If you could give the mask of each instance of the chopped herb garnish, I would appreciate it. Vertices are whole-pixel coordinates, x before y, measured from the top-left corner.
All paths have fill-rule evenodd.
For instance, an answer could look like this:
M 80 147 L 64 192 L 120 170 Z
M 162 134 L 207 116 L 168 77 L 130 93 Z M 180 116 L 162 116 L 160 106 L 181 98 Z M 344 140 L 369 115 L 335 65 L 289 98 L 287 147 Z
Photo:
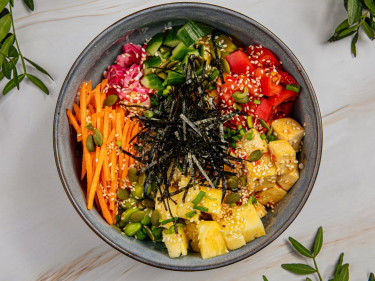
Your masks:
M 247 141 L 248 140 L 252 140 L 253 138 L 253 132 L 251 129 L 250 133 L 247 133 L 246 136 Z
M 198 194 L 192 201 L 193 204 L 196 205 L 200 203 L 205 195 L 206 195 L 206 192 L 202 191 L 201 190 Z
M 300 85 L 296 84 L 287 84 L 286 86 L 286 90 L 295 91 L 293 92 L 299 93 L 300 91 Z
M 117 146 L 120 147 L 122 146 L 122 142 L 119 140 L 117 140 L 116 143 Z
M 206 207 L 195 205 L 194 204 L 193 209 L 199 210 L 203 212 L 208 212 L 208 208 Z
M 187 218 L 191 218 L 195 216 L 197 213 L 196 211 L 193 211 L 189 212 L 185 214 Z
M 254 195 L 250 196 L 248 203 L 249 202 L 253 203 L 251 204 L 256 204 L 257 203 L 257 199 L 255 195 Z
M 265 134 L 264 133 L 260 135 L 262 136 L 260 136 L 262 140 L 265 140 L 267 138 Z
M 253 103 L 259 105 L 261 104 L 260 100 L 254 100 Z
M 271 134 L 270 136 L 269 134 L 268 140 L 269 142 L 274 141 L 276 140 L 275 136 Z
M 164 225 L 177 220 L 179 218 L 175 217 L 173 218 L 172 218 L 160 221 L 161 224 Z
M 212 201 L 217 200 L 217 199 L 207 195 L 206 193 L 205 198 L 206 198 Z

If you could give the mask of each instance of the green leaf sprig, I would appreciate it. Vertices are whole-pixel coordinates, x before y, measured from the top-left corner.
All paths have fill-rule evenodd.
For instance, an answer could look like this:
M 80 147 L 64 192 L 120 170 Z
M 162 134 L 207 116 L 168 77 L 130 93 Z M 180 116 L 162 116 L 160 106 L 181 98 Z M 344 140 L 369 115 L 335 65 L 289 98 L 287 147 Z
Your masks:
M 298 263 L 282 264 L 281 267 L 286 270 L 295 274 L 300 275 L 304 275 L 317 274 L 318 280 L 323 281 L 322 277 L 317 264 L 316 258 L 320 252 L 323 245 L 323 228 L 319 226 L 314 242 L 313 248 L 311 251 L 295 239 L 289 236 L 289 240 L 294 250 L 303 256 L 312 259 L 314 266 Z M 327 281 L 349 281 L 349 264 L 347 263 L 343 264 L 344 254 L 345 253 L 341 253 L 338 261 L 335 267 L 335 271 L 333 277 Z M 369 277 L 368 281 L 375 281 L 375 277 L 372 272 Z M 269 281 L 263 274 L 263 281 Z M 311 278 L 308 277 L 304 280 L 311 281 Z
M 346 19 L 338 25 L 333 35 L 328 41 L 331 42 L 337 41 L 352 35 L 354 34 L 351 43 L 351 51 L 354 57 L 356 57 L 357 53 L 356 45 L 359 37 L 359 33 L 361 29 L 362 29 L 370 40 L 375 40 L 375 0 L 344 0 L 344 5 L 348 15 L 347 19 Z
M 20 89 L 20 84 L 25 78 L 31 82 L 46 94 L 49 95 L 49 90 L 41 79 L 31 74 L 27 70 L 27 64 L 33 67 L 53 80 L 52 76 L 43 68 L 29 58 L 24 57 L 20 49 L 16 35 L 13 17 L 14 0 L 0 0 L 0 81 L 5 78 L 9 80 L 5 85 L 1 93 L 5 95 L 13 89 L 15 88 Z M 32 11 L 34 10 L 34 4 L 33 0 L 23 0 L 26 6 Z M 22 66 L 22 70 L 19 74 L 17 68 L 19 60 Z

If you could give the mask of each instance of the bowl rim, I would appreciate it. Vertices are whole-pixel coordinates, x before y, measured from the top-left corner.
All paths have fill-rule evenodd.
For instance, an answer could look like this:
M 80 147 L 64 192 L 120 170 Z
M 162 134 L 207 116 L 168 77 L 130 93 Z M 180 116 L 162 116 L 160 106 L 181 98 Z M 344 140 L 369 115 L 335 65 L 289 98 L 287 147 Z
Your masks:
M 272 243 L 277 238 L 287 229 L 296 218 L 306 203 L 310 195 L 316 180 L 319 170 L 321 161 L 323 144 L 323 130 L 321 114 L 316 94 L 310 79 L 301 63 L 289 47 L 276 35 L 266 27 L 250 17 L 234 10 L 219 5 L 197 2 L 174 2 L 155 5 L 134 12 L 118 20 L 106 28 L 91 40 L 78 56 L 69 70 L 61 87 L 55 108 L 53 124 L 53 146 L 55 162 L 60 179 L 64 189 L 70 201 L 77 212 L 86 224 L 104 241 L 115 249 L 129 257 L 148 265 L 163 269 L 178 271 L 188 271 L 186 272 L 209 270 L 227 266 L 240 261 L 253 255 Z M 115 243 L 109 239 L 92 224 L 79 207 L 72 194 L 65 179 L 65 175 L 60 162 L 59 146 L 57 140 L 58 136 L 57 131 L 58 122 L 60 117 L 59 114 L 63 94 L 68 80 L 77 66 L 80 59 L 94 45 L 96 40 L 113 27 L 121 22 L 144 12 L 171 7 L 182 6 L 198 7 L 212 9 L 219 9 L 223 13 L 241 18 L 250 23 L 255 25 L 262 30 L 275 38 L 281 46 L 285 48 L 299 65 L 300 71 L 303 75 L 310 89 L 308 91 L 311 98 L 317 124 L 316 130 L 318 133 L 316 145 L 317 154 L 314 160 L 314 167 L 311 178 L 308 183 L 308 187 L 304 194 L 302 199 L 296 207 L 293 213 L 286 219 L 285 224 L 266 239 L 263 244 L 252 250 L 244 253 L 232 259 L 209 265 L 204 265 L 192 268 L 178 265 L 166 265 L 134 253 L 132 253 L 120 247 Z

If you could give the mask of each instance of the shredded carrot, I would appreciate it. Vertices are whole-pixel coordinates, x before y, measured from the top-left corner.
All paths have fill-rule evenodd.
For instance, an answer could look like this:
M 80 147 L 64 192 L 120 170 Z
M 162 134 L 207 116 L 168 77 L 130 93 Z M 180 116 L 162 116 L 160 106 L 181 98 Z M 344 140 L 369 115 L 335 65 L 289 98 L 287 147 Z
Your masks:
M 108 208 L 107 204 L 104 199 L 102 191 L 99 185 L 97 185 L 96 190 L 96 194 L 97 194 L 100 206 L 101 207 L 103 216 L 107 222 L 111 225 L 113 224 L 112 216 Z
M 81 118 L 80 107 L 75 103 L 73 103 L 73 108 L 75 113 L 75 117 L 78 123 L 81 123 Z
M 81 88 L 80 93 L 80 100 L 81 116 L 81 131 L 82 135 L 83 151 L 83 162 L 82 166 L 84 167 L 85 173 L 83 170 L 80 178 L 84 179 L 83 178 L 87 170 L 87 156 L 88 152 L 86 146 L 87 132 L 85 127 L 86 125 L 86 100 L 87 90 L 86 92 L 87 87 L 86 83 L 84 83 Z
M 110 198 L 110 204 L 109 208 L 110 210 L 114 210 L 115 200 L 115 195 L 117 187 L 117 180 L 115 180 L 111 182 L 110 191 L 109 190 Z
M 77 135 L 77 141 L 81 141 L 82 139 L 82 132 L 80 126 L 77 122 L 77 121 L 70 110 L 68 109 L 67 108 L 66 112 L 70 122 L 72 124 L 76 131 Z
M 92 209 L 95 192 L 97 188 L 99 182 L 99 178 L 100 172 L 101 171 L 104 160 L 104 158 L 107 154 L 106 145 L 107 143 L 111 143 L 115 135 L 115 130 L 112 130 L 112 131 L 106 143 L 103 142 L 103 144 L 100 149 L 99 159 L 98 160 L 95 171 L 91 186 L 88 195 L 88 209 Z
M 84 155 L 83 154 L 82 161 L 82 170 L 81 175 L 81 179 L 82 181 L 86 173 L 86 162 L 85 162 L 86 160 Z

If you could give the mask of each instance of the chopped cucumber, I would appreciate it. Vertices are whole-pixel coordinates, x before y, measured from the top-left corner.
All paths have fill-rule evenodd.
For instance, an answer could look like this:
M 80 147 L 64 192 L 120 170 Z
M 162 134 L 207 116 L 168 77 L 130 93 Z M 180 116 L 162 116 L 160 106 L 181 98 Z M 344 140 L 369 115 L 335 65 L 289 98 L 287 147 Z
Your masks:
M 177 37 L 177 33 L 181 26 L 176 26 L 171 29 L 166 30 L 164 38 L 164 40 L 163 44 L 167 46 L 172 48 L 177 46 L 180 42 L 179 38 Z
M 158 33 L 147 43 L 146 50 L 147 53 L 153 56 L 158 50 L 162 44 L 163 42 L 164 34 L 162 33 Z
M 177 37 L 188 47 L 195 43 L 198 40 L 206 35 L 211 33 L 212 32 L 212 28 L 208 28 L 208 27 L 202 24 L 198 24 L 192 21 L 190 21 L 182 27 L 177 33 Z
M 164 82 L 164 85 L 172 85 L 174 86 L 179 85 L 185 82 L 185 77 L 182 71 L 181 72 L 181 73 L 177 71 L 172 71 L 168 72 L 168 75 Z
M 157 67 L 161 64 L 162 61 L 160 57 L 158 56 L 152 56 L 148 58 L 144 61 L 144 65 L 148 68 Z
M 157 91 L 161 91 L 164 90 L 163 81 L 155 74 L 147 74 L 149 75 L 145 75 L 141 80 L 142 85 L 146 87 L 146 88 L 153 89 Z
M 186 64 L 186 62 L 187 62 L 190 55 L 200 56 L 199 52 L 196 48 L 195 50 L 188 51 L 185 56 L 183 60 L 182 59 L 182 64 Z
M 162 45 L 159 49 L 159 51 L 161 55 L 161 56 L 163 59 L 167 59 L 171 54 L 172 53 L 172 49 L 169 47 Z
M 184 43 L 181 42 L 173 49 L 172 54 L 170 58 L 170 60 L 182 60 L 185 56 L 187 52 L 194 50 L 195 49 L 186 47 Z

